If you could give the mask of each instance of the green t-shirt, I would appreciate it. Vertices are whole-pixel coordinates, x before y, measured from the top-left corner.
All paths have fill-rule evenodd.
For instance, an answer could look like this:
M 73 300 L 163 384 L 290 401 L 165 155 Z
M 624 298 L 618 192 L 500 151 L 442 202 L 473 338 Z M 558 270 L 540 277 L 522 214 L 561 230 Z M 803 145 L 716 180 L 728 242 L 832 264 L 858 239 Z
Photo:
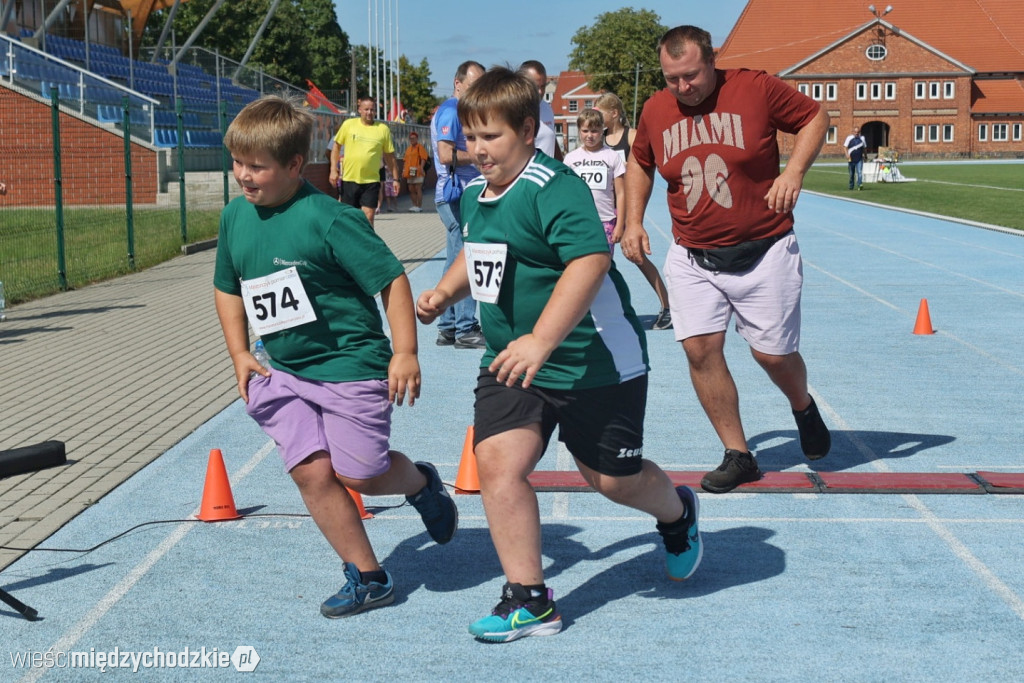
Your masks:
M 460 205 L 464 239 L 467 243 L 506 244 L 507 252 L 497 303 L 480 303 L 480 322 L 488 346 L 480 367 L 486 367 L 511 341 L 532 331 L 569 260 L 594 253 L 608 253 L 607 239 L 586 182 L 564 165 L 539 152 L 501 197 L 486 199 L 481 197 L 487 182 L 481 175 L 467 186 Z M 613 262 L 589 311 L 550 357 L 533 380 L 537 386 L 555 389 L 583 389 L 617 384 L 642 375 L 649 370 L 645 334 L 631 306 L 628 288 Z
M 405 271 L 402 265 L 374 231 L 360 210 L 337 202 L 305 182 L 291 200 L 275 208 L 258 207 L 240 197 L 227 204 L 221 215 L 214 281 L 216 289 L 229 294 L 242 296 L 240 280 L 252 280 L 295 267 L 317 320 L 262 336 L 273 367 L 309 379 L 334 382 L 385 379 L 392 354 L 389 340 L 384 333 L 380 311 L 374 297 Z

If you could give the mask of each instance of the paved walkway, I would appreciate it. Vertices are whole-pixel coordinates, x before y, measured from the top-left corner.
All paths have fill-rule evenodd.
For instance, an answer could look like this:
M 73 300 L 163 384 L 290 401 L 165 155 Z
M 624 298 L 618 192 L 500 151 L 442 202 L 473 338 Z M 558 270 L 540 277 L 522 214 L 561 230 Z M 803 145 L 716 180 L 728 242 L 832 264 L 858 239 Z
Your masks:
M 215 250 L 208 248 L 133 275 L 11 307 L 0 327 L 0 451 L 58 439 L 66 444 L 68 465 L 0 479 L 0 546 L 30 549 L 238 399 L 234 381 L 214 307 L 212 283 Z M 444 248 L 444 229 L 431 207 L 422 213 L 381 213 L 375 227 L 410 271 Z M 0 571 L 25 553 L 0 549 Z

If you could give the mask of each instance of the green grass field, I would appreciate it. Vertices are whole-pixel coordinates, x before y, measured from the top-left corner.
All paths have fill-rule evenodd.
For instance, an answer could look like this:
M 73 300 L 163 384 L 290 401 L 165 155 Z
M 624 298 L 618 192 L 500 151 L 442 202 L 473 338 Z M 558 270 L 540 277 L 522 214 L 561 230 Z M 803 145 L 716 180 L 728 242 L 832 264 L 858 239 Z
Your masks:
M 945 164 L 902 164 L 899 169 L 903 175 L 917 181 L 901 183 L 865 183 L 863 191 L 848 191 L 848 172 L 845 166 L 814 165 L 805 177 L 804 189 L 842 197 L 849 197 L 882 205 L 922 211 L 1006 227 L 1024 231 L 1024 163 L 1001 164 L 949 163 Z
M 67 207 L 64 211 L 65 276 L 69 289 L 128 273 L 164 262 L 180 254 L 182 241 L 179 212 L 177 208 L 135 208 L 133 228 L 134 244 L 133 258 L 129 258 L 125 208 Z M 8 303 L 15 303 L 58 292 L 61 287 L 55 210 L 51 208 L 5 209 L 0 212 L 0 279 L 4 284 Z M 187 214 L 187 242 L 193 242 L 216 237 L 220 211 L 215 210 L 190 210 Z

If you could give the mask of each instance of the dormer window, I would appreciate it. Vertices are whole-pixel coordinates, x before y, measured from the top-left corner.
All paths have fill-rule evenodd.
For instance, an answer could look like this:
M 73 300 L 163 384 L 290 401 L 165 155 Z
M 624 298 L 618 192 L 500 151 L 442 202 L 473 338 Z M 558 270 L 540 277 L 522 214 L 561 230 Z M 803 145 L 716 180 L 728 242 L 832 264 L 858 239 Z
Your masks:
M 887 55 L 887 49 L 885 45 L 876 43 L 869 46 L 866 50 L 866 56 L 869 60 L 876 61 L 880 61 L 885 59 Z

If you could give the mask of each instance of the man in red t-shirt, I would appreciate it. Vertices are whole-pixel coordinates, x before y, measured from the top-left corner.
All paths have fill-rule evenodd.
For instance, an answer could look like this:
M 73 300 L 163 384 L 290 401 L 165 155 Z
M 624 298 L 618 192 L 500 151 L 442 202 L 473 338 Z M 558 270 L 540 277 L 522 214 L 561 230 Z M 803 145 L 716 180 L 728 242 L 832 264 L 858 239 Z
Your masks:
M 638 263 L 651 250 L 642 222 L 657 170 L 667 182 L 674 241 L 664 266 L 676 339 L 682 342 L 696 394 L 726 449 L 722 464 L 702 479 L 703 489 L 720 494 L 762 476 L 745 438 L 739 412 L 738 393 L 724 357 L 725 332 L 734 312 L 737 330 L 749 344 L 754 357 L 789 401 L 797 423 L 802 450 L 809 459 L 824 458 L 831 446 L 830 435 L 808 390 L 806 367 L 799 351 L 802 266 L 792 216 L 805 174 L 820 151 L 830 120 L 819 104 L 766 73 L 742 69 L 716 70 L 710 35 L 697 27 L 681 26 L 668 31 L 658 43 L 659 58 L 667 86 L 645 102 L 627 171 L 627 218 L 621 245 L 624 256 Z M 795 134 L 794 149 L 784 170 L 779 171 L 778 131 Z

